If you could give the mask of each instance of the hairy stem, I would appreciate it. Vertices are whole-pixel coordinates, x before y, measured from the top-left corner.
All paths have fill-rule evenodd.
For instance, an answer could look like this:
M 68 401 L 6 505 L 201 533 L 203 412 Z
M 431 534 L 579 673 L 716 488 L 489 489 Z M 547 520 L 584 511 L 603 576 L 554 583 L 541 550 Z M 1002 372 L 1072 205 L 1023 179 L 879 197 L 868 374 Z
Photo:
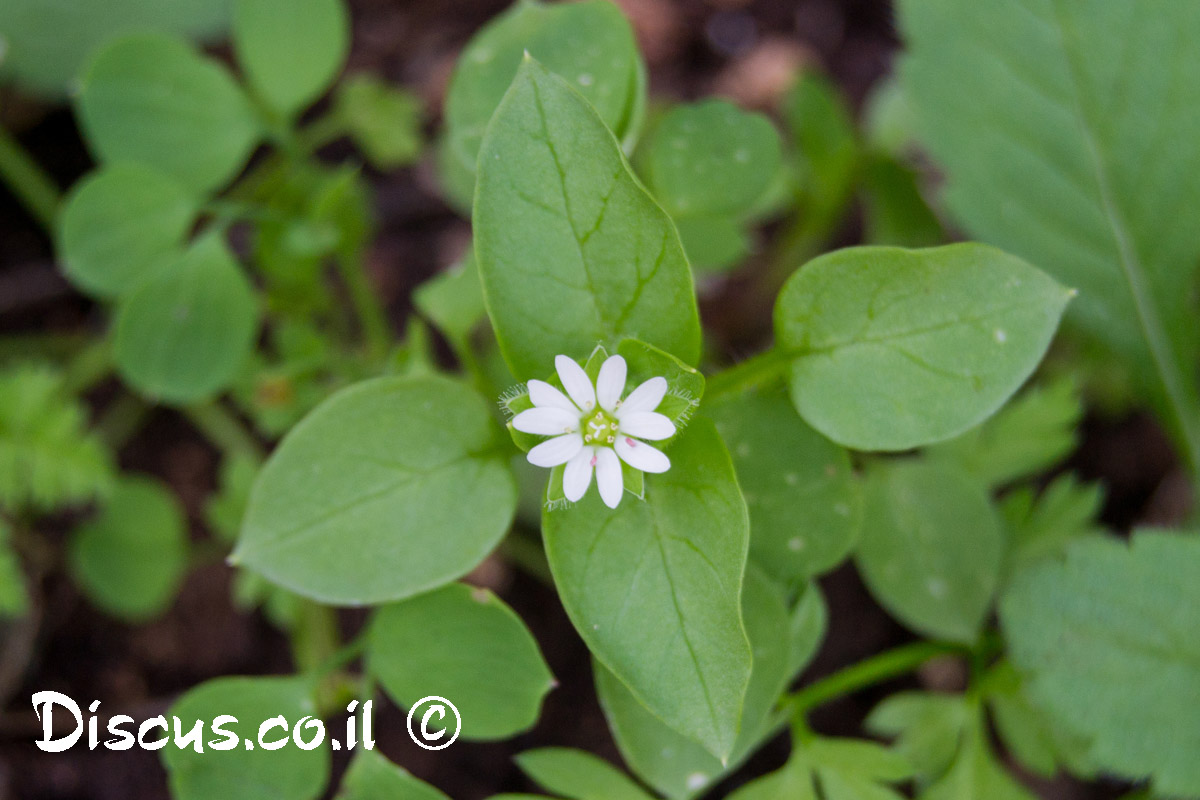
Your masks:
M 58 186 L 9 132 L 0 127 L 0 175 L 20 201 L 48 234 L 52 234 L 61 196 Z

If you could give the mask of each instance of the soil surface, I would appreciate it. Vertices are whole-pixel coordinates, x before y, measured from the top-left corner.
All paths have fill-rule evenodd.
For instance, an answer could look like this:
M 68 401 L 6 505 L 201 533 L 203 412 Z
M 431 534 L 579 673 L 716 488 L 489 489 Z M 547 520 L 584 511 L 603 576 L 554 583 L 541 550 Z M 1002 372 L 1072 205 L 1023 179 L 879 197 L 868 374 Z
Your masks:
M 93 610 L 61 575 L 47 578 L 39 588 L 43 609 L 32 658 L 0 717 L 0 800 L 152 800 L 168 797 L 166 778 L 155 752 L 88 750 L 82 744 L 62 754 L 41 753 L 32 745 L 41 730 L 27 699 L 34 690 L 57 689 L 84 703 L 101 699 L 101 714 L 129 713 L 138 720 L 161 712 L 183 689 L 220 675 L 286 673 L 291 667 L 286 640 L 257 614 L 240 614 L 229 604 L 229 569 L 216 562 L 193 571 L 171 612 L 151 624 L 132 628 Z M 857 107 L 874 82 L 889 72 L 898 46 L 890 5 L 882 0 L 618 0 L 633 21 L 649 63 L 653 94 L 686 100 L 720 92 L 752 107 L 771 108 L 799 65 L 814 63 L 833 75 Z M 523 749 L 551 745 L 580 747 L 620 761 L 592 690 L 589 658 L 551 589 L 495 560 L 479 573 L 530 625 L 561 685 L 550 694 L 535 730 L 497 745 L 465 743 L 431 754 L 408 741 L 402 712 L 381 700 L 375 728 L 382 752 L 459 800 L 479 800 L 501 791 L 533 791 L 510 760 Z M 461 0 L 451 3 L 351 0 L 355 27 L 350 71 L 371 71 L 418 91 L 437 110 L 455 56 L 473 32 L 507 5 L 503 0 Z M 469 239 L 468 224 L 438 199 L 429 163 L 372 177 L 379 230 L 369 264 L 398 331 L 403 329 L 411 289 L 456 258 Z M 1067 466 L 1107 486 L 1105 520 L 1121 531 L 1142 520 L 1168 521 L 1178 507 L 1177 472 L 1169 444 L 1147 416 L 1087 421 L 1083 444 Z M 0 186 L 0 334 L 101 330 L 100 310 L 72 290 L 57 273 L 49 241 Z M 188 508 L 194 538 L 203 540 L 202 501 L 214 489 L 217 455 L 180 416 L 158 409 L 120 455 L 121 467 L 156 474 L 172 485 Z M 832 611 L 828 636 L 805 681 L 912 638 L 874 605 L 849 565 L 821 581 Z M 19 129 L 22 141 L 65 187 L 91 164 L 67 109 L 42 107 L 25 99 L 8 106 L 6 125 Z M 830 734 L 859 735 L 862 718 L 888 691 L 906 685 L 953 689 L 963 681 L 960 664 L 933 664 L 916 677 L 823 707 L 812 719 L 817 731 Z M 704 302 L 704 314 L 733 355 L 752 351 L 768 332 L 755 327 L 722 328 L 723 290 L 719 286 Z M 1120 787 L 1061 781 L 1029 781 L 1040 797 L 1066 800 L 1117 797 Z M 782 738 L 765 747 L 728 787 L 781 765 L 787 754 Z M 361 624 L 361 614 L 345 613 L 342 620 L 347 635 Z M 49 526 L 56 546 L 71 522 L 63 519 Z M 99 407 L 113 391 L 101 386 L 92 397 Z M 840 238 L 852 244 L 857 234 L 852 221 Z M 346 754 L 335 754 L 335 776 L 345 767 Z M 346 155 L 334 144 L 329 156 Z

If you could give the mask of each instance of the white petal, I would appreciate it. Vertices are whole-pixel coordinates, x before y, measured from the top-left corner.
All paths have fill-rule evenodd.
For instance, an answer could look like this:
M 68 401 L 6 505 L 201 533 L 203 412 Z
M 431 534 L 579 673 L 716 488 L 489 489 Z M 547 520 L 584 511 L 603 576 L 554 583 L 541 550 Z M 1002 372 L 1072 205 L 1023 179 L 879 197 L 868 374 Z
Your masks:
M 553 467 L 567 462 L 583 448 L 583 439 L 577 432 L 560 436 L 546 441 L 532 448 L 527 455 L 527 459 L 531 464 L 541 467 Z
M 563 488 L 566 499 L 572 502 L 576 502 L 584 496 L 591 482 L 594 467 L 597 461 L 593 447 L 586 446 L 567 463 L 563 477 Z
M 579 423 L 579 411 L 567 411 L 560 408 L 550 407 L 535 407 L 521 412 L 513 418 L 512 423 L 515 429 L 522 432 L 541 435 L 558 435 L 578 431 Z
M 626 436 L 622 436 L 617 439 L 614 446 L 617 455 L 629 465 L 641 471 L 651 473 L 661 473 L 666 471 L 671 467 L 667 456 L 652 446 Z
M 606 447 L 596 448 L 597 463 L 596 468 L 596 479 L 601 498 L 608 507 L 614 509 L 619 505 L 623 492 L 623 483 L 621 466 L 617 456 L 612 449 Z
M 527 385 L 530 399 L 534 406 L 557 408 L 578 413 L 579 409 L 560 391 L 549 383 L 537 379 L 528 381 Z
M 568 395 L 581 410 L 588 411 L 595 407 L 595 393 L 591 380 L 585 371 L 575 361 L 564 355 L 558 355 L 555 360 L 556 370 Z
M 642 412 L 654 411 L 662 401 L 668 387 L 666 379 L 662 377 L 655 377 L 646 381 L 633 390 L 618 409 L 616 415 L 618 419 L 623 419 L 627 415 Z
M 668 438 L 675 434 L 676 428 L 669 418 L 662 414 L 654 412 L 636 412 L 623 415 L 619 423 L 619 433 L 626 435 L 654 441 Z
M 627 367 L 625 359 L 617 354 L 605 360 L 600 369 L 596 383 L 597 400 L 602 409 L 612 411 L 620 399 L 625 387 L 627 371 Z

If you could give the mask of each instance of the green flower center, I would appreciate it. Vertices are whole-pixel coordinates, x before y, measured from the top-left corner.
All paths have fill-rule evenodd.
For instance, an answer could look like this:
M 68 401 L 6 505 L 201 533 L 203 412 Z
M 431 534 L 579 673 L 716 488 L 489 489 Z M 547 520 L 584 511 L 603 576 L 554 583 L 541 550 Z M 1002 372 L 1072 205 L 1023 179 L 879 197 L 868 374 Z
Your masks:
M 598 406 L 594 411 L 582 418 L 581 422 L 583 438 L 586 445 L 592 445 L 611 446 L 615 441 L 618 434 L 618 423 L 616 418 Z

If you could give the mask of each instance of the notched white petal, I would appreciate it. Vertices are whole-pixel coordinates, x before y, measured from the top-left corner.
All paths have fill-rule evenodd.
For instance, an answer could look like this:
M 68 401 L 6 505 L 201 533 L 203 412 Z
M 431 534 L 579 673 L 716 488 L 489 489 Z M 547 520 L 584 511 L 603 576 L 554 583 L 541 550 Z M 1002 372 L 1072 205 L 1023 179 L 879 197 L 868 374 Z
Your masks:
M 581 410 L 587 411 L 595 408 L 596 398 L 594 388 L 590 379 L 582 367 L 572 359 L 564 355 L 560 355 L 555 358 L 556 371 L 568 395 Z
M 625 387 L 627 372 L 626 360 L 621 355 L 613 355 L 604 361 L 598 374 L 596 385 L 597 402 L 605 411 L 613 411 L 621 397 Z
M 622 436 L 617 439 L 614 446 L 616 454 L 631 467 L 647 473 L 664 473 L 670 468 L 670 461 L 666 455 L 652 446 L 627 436 Z
M 563 488 L 566 499 L 572 502 L 576 502 L 582 498 L 590 485 L 594 468 L 597 462 L 595 448 L 586 445 L 583 449 L 567 462 L 563 476 Z
M 578 412 L 573 412 L 553 407 L 536 407 L 521 412 L 514 417 L 512 421 L 513 427 L 519 431 L 532 434 L 553 436 L 579 431 L 579 419 Z
M 548 440 L 532 448 L 527 455 L 527 460 L 533 465 L 547 468 L 566 463 L 577 454 L 584 447 L 582 436 L 577 433 L 570 433 Z
M 631 414 L 626 414 L 620 419 L 619 432 L 625 435 L 655 441 L 666 439 L 674 435 L 676 431 L 676 427 L 669 418 L 662 414 L 654 412 L 636 412 Z
M 616 415 L 618 419 L 622 420 L 628 415 L 644 412 L 652 412 L 658 407 L 666 393 L 668 386 L 666 379 L 662 377 L 654 377 L 644 382 L 632 391 L 617 410 Z
M 602 500 L 609 508 L 616 509 L 623 495 L 623 481 L 620 461 L 612 449 L 606 448 L 596 448 L 596 477 L 598 489 Z
M 535 379 L 528 381 L 527 386 L 531 402 L 537 407 L 543 407 L 558 408 L 578 414 L 580 410 L 569 398 L 556 388 L 547 382 Z

